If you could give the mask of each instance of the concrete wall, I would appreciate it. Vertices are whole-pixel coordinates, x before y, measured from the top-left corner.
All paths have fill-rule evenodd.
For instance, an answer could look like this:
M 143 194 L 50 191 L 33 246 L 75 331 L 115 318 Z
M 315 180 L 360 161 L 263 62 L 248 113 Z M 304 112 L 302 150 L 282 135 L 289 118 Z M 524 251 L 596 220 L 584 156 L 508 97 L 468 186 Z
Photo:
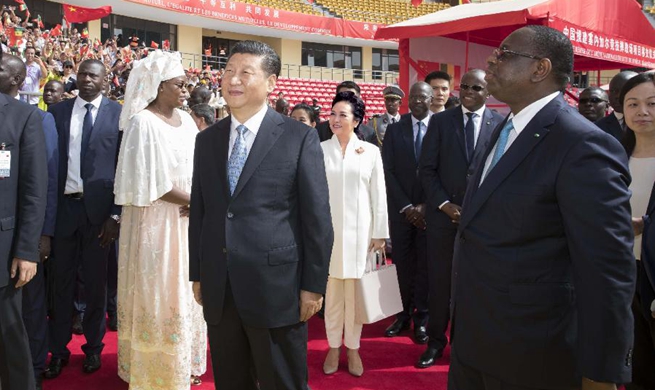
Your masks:
M 92 41 L 96 39 L 96 38 L 100 40 L 101 38 L 101 20 L 94 20 L 88 22 L 89 40 Z

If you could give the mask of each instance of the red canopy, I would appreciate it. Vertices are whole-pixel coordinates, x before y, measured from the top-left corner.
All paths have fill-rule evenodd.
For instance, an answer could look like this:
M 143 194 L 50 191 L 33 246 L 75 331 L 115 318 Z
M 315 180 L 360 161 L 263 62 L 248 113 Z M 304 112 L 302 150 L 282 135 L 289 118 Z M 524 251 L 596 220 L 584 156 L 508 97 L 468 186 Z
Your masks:
M 583 70 L 615 69 L 625 67 L 638 67 L 655 68 L 655 31 L 636 0 L 505 0 L 486 3 L 465 4 L 382 28 L 375 34 L 378 39 L 401 39 L 441 36 L 496 47 L 514 30 L 528 24 L 537 24 L 550 26 L 563 32 L 571 39 L 575 52 L 575 69 Z

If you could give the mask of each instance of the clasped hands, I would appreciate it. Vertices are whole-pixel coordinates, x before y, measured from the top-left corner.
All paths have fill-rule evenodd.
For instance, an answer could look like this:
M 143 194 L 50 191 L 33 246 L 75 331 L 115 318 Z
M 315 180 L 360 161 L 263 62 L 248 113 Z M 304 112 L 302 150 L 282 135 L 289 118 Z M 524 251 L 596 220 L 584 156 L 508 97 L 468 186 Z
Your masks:
M 302 290 L 300 292 L 300 321 L 305 322 L 307 321 L 320 310 L 323 304 L 323 298 L 321 294 L 311 292 Z M 203 302 L 201 290 L 201 282 L 193 282 L 192 286 L 194 297 L 197 303 L 202 306 Z
M 420 204 L 415 206 L 413 205 L 406 208 L 403 212 L 405 216 L 407 222 L 408 222 L 420 229 L 424 230 L 426 229 L 425 214 L 425 204 Z

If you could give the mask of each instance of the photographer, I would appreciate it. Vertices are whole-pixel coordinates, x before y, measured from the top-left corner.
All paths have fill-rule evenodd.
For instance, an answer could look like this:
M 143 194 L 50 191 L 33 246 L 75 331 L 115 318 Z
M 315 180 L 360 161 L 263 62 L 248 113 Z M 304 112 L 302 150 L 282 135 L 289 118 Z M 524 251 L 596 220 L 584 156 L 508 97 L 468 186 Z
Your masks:
M 25 101 L 29 104 L 34 106 L 38 105 L 39 99 L 40 82 L 47 74 L 47 69 L 42 59 L 36 55 L 36 49 L 33 47 L 27 47 L 25 50 L 25 64 L 27 69 L 27 73 L 23 88 L 23 92 L 29 93 L 28 95 L 24 95 L 21 100 Z

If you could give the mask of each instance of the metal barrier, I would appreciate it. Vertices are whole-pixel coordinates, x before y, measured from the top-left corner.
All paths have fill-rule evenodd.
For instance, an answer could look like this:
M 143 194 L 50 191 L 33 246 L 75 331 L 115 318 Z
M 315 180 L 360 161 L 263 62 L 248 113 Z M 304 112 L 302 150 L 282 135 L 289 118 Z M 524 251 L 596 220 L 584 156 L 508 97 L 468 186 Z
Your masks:
M 350 80 L 362 82 L 367 82 L 387 84 L 396 84 L 400 73 L 391 71 L 364 70 L 354 69 L 333 68 L 288 64 L 282 64 L 281 77 L 292 78 L 298 78 L 320 80 L 343 81 Z M 188 53 L 181 53 L 182 57 L 183 65 L 187 67 L 203 69 L 208 65 L 215 71 L 224 67 L 227 61 L 227 56 L 210 56 Z

